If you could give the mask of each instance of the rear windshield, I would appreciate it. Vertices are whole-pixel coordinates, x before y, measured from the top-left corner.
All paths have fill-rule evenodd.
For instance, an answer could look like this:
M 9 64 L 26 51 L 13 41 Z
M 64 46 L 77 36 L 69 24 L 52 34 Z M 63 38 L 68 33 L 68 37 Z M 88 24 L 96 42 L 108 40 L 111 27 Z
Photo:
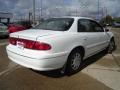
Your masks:
M 50 18 L 52 19 L 48 19 L 44 21 L 35 27 L 33 28 L 35 29 L 39 29 L 48 30 L 61 31 L 65 31 L 69 29 L 73 23 L 74 19 L 72 18 Z

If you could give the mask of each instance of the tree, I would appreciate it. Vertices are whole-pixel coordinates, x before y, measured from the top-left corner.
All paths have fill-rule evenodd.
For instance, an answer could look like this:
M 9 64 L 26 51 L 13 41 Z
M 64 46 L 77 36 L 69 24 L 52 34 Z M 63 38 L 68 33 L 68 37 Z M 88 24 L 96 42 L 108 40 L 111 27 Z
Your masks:
M 102 25 L 106 25 L 107 24 L 112 25 L 113 20 L 112 16 L 108 15 L 105 17 L 103 17 L 100 21 L 101 26 Z
M 110 25 L 112 25 L 113 20 L 111 16 L 109 15 L 107 15 L 106 18 L 106 23 Z

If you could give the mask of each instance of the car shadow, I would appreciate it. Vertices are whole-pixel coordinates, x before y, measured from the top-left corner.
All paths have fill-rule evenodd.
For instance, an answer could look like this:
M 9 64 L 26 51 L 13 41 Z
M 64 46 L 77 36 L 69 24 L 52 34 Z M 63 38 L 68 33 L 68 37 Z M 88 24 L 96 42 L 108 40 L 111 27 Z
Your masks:
M 94 63 L 99 60 L 106 55 L 105 51 L 103 51 L 99 53 L 86 59 L 83 61 L 81 66 L 80 71 L 72 74 L 60 74 L 59 70 L 47 71 L 38 71 L 30 69 L 36 73 L 49 77 L 56 78 L 60 78 L 66 76 L 70 76 L 80 72 L 82 70 L 88 66 Z
M 81 66 L 81 69 L 79 70 L 82 70 L 88 66 L 96 62 L 106 55 L 108 55 L 104 52 L 106 51 L 103 51 L 90 57 L 84 60 Z
M 56 78 L 60 78 L 65 76 L 65 74 L 60 74 L 59 70 L 46 71 L 38 71 L 31 69 L 33 71 L 38 74 L 39 74 L 49 77 Z

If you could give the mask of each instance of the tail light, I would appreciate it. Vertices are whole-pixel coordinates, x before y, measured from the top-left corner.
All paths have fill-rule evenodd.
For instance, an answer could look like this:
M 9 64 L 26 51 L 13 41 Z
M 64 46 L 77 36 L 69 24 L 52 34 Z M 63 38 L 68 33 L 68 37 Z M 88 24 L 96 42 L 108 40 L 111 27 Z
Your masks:
M 35 50 L 50 50 L 51 49 L 51 45 L 50 45 L 46 43 L 40 42 L 29 40 L 17 38 L 10 37 L 9 40 L 10 44 L 15 45 L 17 45 L 17 42 L 22 42 L 24 44 L 24 48 Z
M 50 50 L 51 48 L 52 47 L 48 44 L 47 43 L 35 42 L 35 44 L 33 48 L 33 49 L 38 50 Z

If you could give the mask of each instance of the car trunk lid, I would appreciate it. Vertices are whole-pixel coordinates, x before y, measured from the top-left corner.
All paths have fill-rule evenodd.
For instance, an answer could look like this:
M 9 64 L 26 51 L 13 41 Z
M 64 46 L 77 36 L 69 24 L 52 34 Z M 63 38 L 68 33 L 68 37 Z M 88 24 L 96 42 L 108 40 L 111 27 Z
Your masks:
M 33 40 L 37 40 L 38 36 L 39 38 L 42 37 L 52 35 L 61 33 L 62 32 L 58 31 L 44 30 L 32 29 L 28 29 L 30 30 L 26 30 L 13 33 L 10 34 L 10 37 L 13 37 L 26 39 Z

